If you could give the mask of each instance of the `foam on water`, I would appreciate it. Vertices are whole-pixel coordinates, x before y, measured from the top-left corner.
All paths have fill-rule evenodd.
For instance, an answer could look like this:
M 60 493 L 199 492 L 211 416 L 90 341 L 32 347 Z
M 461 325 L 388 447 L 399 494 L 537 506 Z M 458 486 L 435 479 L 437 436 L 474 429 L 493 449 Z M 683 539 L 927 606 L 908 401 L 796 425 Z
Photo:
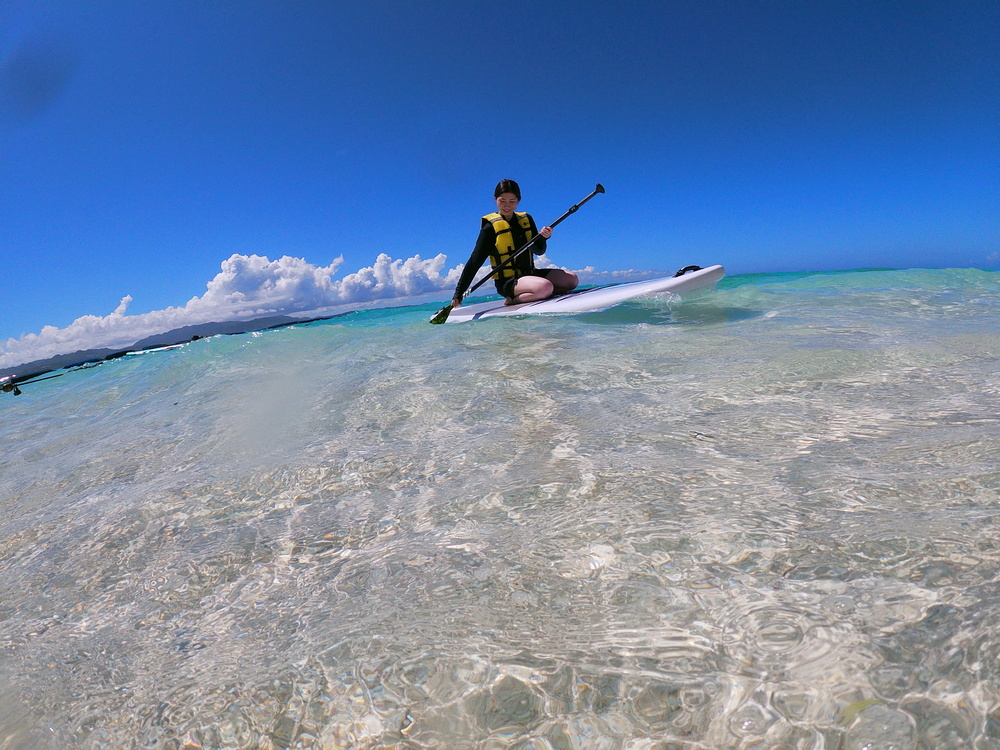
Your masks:
M 32 386 L 0 403 L 4 452 L 0 461 L 0 749 L 12 748 L 771 748 L 1000 748 L 1000 465 L 1000 284 L 995 273 L 959 270 L 736 277 L 697 301 L 647 300 L 590 315 L 428 326 L 437 305 L 367 313 L 267 333 L 199 341 L 169 352 L 126 358 Z

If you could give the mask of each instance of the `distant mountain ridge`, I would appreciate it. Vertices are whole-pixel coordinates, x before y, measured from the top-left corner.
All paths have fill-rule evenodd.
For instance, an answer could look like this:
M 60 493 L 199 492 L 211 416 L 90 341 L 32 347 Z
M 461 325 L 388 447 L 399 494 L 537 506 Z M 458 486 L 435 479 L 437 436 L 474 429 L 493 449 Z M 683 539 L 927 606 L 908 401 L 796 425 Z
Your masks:
M 210 336 L 239 334 L 300 324 L 337 317 L 349 313 L 339 313 L 335 315 L 315 318 L 296 318 L 288 316 L 273 316 L 241 321 L 215 322 L 185 326 L 141 339 L 130 346 L 119 348 L 96 348 L 68 353 L 26 363 L 0 371 L 0 382 L 23 382 L 54 371 L 111 359 L 133 352 L 159 347 L 185 343 Z

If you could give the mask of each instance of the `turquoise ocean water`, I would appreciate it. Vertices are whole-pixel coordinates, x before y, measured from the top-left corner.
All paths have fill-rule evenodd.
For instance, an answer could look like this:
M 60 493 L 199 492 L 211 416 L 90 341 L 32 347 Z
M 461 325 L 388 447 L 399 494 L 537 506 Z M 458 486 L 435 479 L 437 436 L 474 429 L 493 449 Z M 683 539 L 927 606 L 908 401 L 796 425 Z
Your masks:
M 692 301 L 647 300 L 588 315 L 431 326 L 426 321 L 441 304 L 369 312 L 262 333 L 204 339 L 167 352 L 126 357 L 0 396 L 0 749 L 79 748 L 560 748 L 655 750 L 1000 748 L 1000 275 L 972 269 L 731 276 L 716 292 Z

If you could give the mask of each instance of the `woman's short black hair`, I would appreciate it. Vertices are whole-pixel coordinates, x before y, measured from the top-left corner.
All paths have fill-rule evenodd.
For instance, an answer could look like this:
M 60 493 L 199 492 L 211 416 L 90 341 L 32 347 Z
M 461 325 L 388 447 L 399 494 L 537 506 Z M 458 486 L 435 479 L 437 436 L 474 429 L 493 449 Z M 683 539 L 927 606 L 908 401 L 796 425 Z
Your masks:
M 513 193 L 519 202 L 521 199 L 521 194 L 517 182 L 509 179 L 502 179 L 497 185 L 495 189 L 494 196 L 495 198 L 504 193 Z

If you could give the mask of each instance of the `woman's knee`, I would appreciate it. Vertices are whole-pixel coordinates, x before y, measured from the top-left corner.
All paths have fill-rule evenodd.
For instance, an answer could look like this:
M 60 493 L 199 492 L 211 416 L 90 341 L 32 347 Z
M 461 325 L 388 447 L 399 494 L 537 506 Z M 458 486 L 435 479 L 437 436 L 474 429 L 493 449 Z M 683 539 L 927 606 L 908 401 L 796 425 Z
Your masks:
M 531 292 L 540 299 L 542 299 L 552 295 L 554 291 L 554 284 L 547 279 L 538 277 L 532 277 Z
M 550 274 L 551 281 L 555 288 L 565 292 L 574 289 L 579 283 L 578 278 L 575 274 L 559 269 Z
M 531 276 L 526 276 L 519 279 L 515 289 L 515 295 L 519 297 L 520 295 L 528 294 L 537 299 L 543 299 L 551 295 L 554 290 L 553 284 L 547 279 L 541 277 Z

